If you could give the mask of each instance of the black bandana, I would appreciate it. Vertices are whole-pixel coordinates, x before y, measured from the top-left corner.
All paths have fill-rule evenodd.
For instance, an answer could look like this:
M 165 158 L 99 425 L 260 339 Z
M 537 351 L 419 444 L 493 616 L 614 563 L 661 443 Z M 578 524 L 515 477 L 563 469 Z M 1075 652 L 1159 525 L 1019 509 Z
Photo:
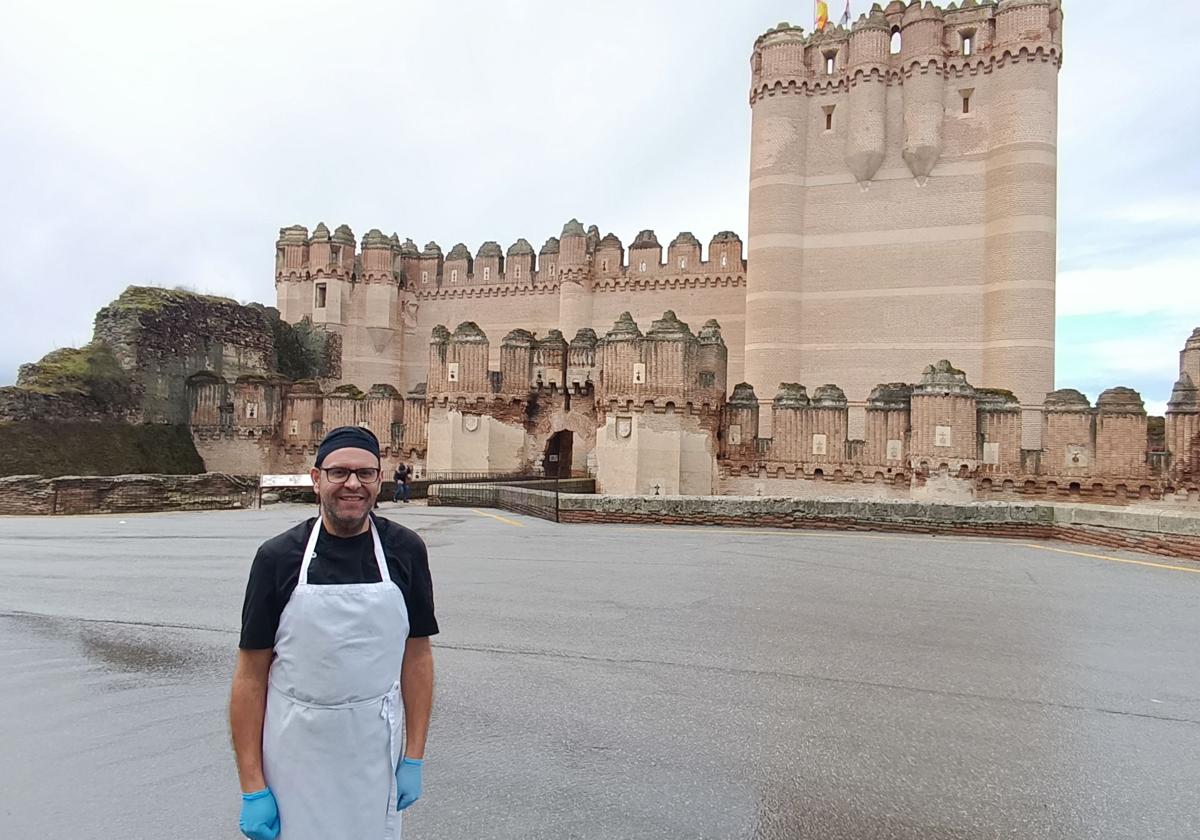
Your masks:
M 320 467 L 327 456 L 337 450 L 347 448 L 355 448 L 365 450 L 379 458 L 381 453 L 378 439 L 371 431 L 365 428 L 356 426 L 346 426 L 331 430 L 324 438 L 318 449 L 316 459 L 316 466 Z

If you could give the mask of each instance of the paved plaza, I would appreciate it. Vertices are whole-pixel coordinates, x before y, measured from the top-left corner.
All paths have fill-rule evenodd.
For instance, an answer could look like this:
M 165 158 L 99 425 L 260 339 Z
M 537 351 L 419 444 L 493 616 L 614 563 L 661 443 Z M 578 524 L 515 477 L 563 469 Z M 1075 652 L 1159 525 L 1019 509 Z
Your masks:
M 385 505 L 381 512 L 418 530 L 429 544 L 442 634 L 436 640 L 438 684 L 424 798 L 406 817 L 405 840 L 566 840 L 570 838 L 703 838 L 710 840 L 980 840 L 992 838 L 1179 840 L 1200 833 L 1200 566 L 1064 546 L 880 535 L 556 525 L 501 512 Z M 245 579 L 256 545 L 308 514 L 306 506 L 279 506 L 262 511 L 0 520 L 0 836 L 17 840 L 234 840 L 239 797 L 224 715 Z

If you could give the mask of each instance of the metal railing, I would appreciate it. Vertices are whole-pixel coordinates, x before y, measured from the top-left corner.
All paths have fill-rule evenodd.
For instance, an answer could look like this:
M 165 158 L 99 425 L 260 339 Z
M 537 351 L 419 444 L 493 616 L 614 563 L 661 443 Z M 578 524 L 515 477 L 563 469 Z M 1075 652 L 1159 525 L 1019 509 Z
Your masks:
M 479 508 L 495 508 L 555 522 L 560 522 L 560 502 L 562 493 L 595 493 L 595 479 L 583 478 L 562 479 L 527 476 L 508 481 L 466 481 L 440 484 L 428 498 L 431 505 Z

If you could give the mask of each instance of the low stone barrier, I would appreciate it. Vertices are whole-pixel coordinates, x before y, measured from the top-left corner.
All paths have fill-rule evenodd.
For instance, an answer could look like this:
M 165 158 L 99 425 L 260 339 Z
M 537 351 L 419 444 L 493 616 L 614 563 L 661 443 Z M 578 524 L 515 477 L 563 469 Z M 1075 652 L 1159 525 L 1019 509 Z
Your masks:
M 145 475 L 62 477 L 19 476 L 0 478 L 0 515 L 61 515 L 233 509 L 254 507 L 257 495 L 257 479 L 216 473 L 197 475 Z
M 846 530 L 972 536 L 1024 540 L 1060 540 L 1085 545 L 1150 553 L 1168 557 L 1200 560 L 1200 515 L 1188 512 L 1118 509 L 1065 505 L 995 502 L 948 504 L 885 500 L 802 499 L 755 497 L 629 497 L 563 494 L 558 501 L 560 523 L 607 523 Z M 524 488 L 508 487 L 506 493 L 521 494 Z

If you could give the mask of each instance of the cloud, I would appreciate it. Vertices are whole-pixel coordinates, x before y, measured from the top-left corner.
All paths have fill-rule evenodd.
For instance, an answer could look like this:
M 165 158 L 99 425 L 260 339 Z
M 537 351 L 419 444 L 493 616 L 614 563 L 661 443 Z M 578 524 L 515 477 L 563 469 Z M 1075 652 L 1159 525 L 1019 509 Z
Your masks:
M 1114 221 L 1138 224 L 1161 224 L 1185 226 L 1200 230 L 1200 195 L 1183 195 L 1181 196 L 1166 196 L 1153 200 L 1136 202 L 1127 206 L 1114 208 L 1106 215 Z
M 778 20 L 809 17 L 790 0 L 624 0 L 577 5 L 528 0 L 459 0 L 453 3 L 329 2 L 322 0 L 210 0 L 206 3 L 62 1 L 8 4 L 0 75 L 6 82 L 5 118 L 0 121 L 0 222 L 7 244 L 0 252 L 0 384 L 13 381 L 17 365 L 60 345 L 87 341 L 94 312 L 131 284 L 186 285 L 240 299 L 273 303 L 273 242 L 279 226 L 349 223 L 359 236 L 373 226 L 424 242 L 545 241 L 572 215 L 630 240 L 642 228 L 655 227 L 664 241 L 689 228 L 703 241 L 720 229 L 746 232 L 749 127 L 748 58 L 753 39 Z M 1148 393 L 1160 393 L 1187 330 L 1200 323 L 1200 170 L 1185 139 L 1200 134 L 1200 109 L 1186 107 L 1186 87 L 1145 85 L 1148 78 L 1188 79 L 1200 75 L 1200 50 L 1129 50 L 1126 3 L 1090 0 L 1085 11 L 1066 14 L 1066 62 L 1060 78 L 1060 184 L 1059 379 L 1092 383 L 1118 375 Z M 1087 336 L 1074 330 L 1078 318 L 1100 319 Z M 870 9 L 868 0 L 853 0 L 854 17 Z M 1112 56 L 1137 58 L 1137 73 Z M 1116 323 L 1129 313 L 1145 317 L 1138 324 Z
M 1059 317 L 1115 313 L 1126 315 L 1191 312 L 1200 320 L 1200 256 L 1185 255 L 1158 259 L 1122 268 L 1092 267 L 1060 271 L 1058 279 L 1057 312 Z

